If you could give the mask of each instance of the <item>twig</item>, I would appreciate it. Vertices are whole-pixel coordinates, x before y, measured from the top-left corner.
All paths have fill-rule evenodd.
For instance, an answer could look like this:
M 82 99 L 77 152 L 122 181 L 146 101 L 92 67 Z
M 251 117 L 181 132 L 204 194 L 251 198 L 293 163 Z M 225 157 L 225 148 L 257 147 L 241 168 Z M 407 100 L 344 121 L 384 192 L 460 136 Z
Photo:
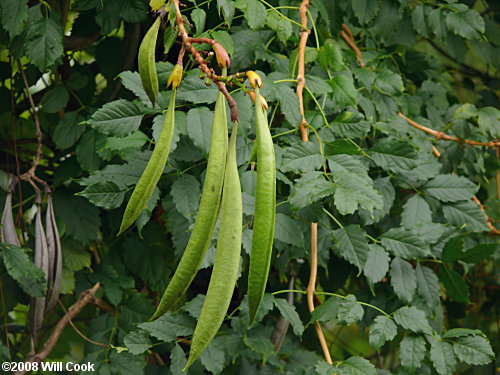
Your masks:
M 459 138 L 448 135 L 443 132 L 434 130 L 426 127 L 408 118 L 400 112 L 398 115 L 406 120 L 410 125 L 431 135 L 435 137 L 436 139 L 441 140 L 454 141 L 463 144 L 468 144 L 474 146 L 496 147 L 500 147 L 500 141 L 481 142 L 470 140 L 463 140 Z
M 71 318 L 68 317 L 69 321 L 69 323 L 71 326 L 75 331 L 79 335 L 85 340 L 91 343 L 96 345 L 106 347 L 104 348 L 109 348 L 109 346 L 105 344 L 98 342 L 95 341 L 89 338 L 85 335 L 76 327 Z M 67 316 L 68 312 L 60 300 L 57 300 Z
M 362 58 L 362 55 L 360 50 L 357 46 L 352 33 L 348 27 L 344 24 L 342 24 L 342 28 L 343 28 L 340 33 L 344 40 L 355 53 L 358 61 L 361 66 L 361 67 L 365 67 L 365 64 Z
M 20 176 L 21 179 L 26 180 L 32 178 L 35 174 L 36 169 L 40 162 L 42 154 L 42 145 L 43 147 L 42 139 L 42 135 L 40 123 L 37 109 L 29 90 L 29 84 L 28 82 L 20 60 L 18 59 L 17 61 L 23 80 L 27 96 L 30 104 L 33 117 L 35 124 L 36 130 L 35 132 L 37 140 L 37 144 L 36 155 L 31 167 L 28 171 L 21 175 Z
M 497 199 L 500 200 L 500 168 L 498 168 L 496 174 L 496 181 L 497 195 Z M 496 151 L 496 156 L 498 160 L 499 162 L 500 160 L 500 146 L 497 146 Z
M 473 198 L 472 198 L 475 203 L 478 204 L 486 219 L 488 227 L 490 228 L 490 233 L 492 233 L 496 235 L 500 235 L 500 230 L 494 227 L 491 221 L 491 219 L 487 214 L 484 206 L 475 195 Z
M 312 313 L 315 308 L 314 303 L 315 287 L 317 275 L 317 223 L 311 223 L 311 266 L 310 277 L 307 289 L 307 298 L 309 311 Z M 331 357 L 324 335 L 319 322 L 315 320 L 314 324 L 324 355 L 325 359 L 329 364 L 333 364 Z
M 78 300 L 70 307 L 68 311 L 58 322 L 43 347 L 39 352 L 29 355 L 25 362 L 40 362 L 47 358 L 50 353 L 53 349 L 66 325 L 77 315 L 78 315 L 85 306 L 93 301 L 96 292 L 99 288 L 101 284 L 97 283 L 91 288 L 82 292 Z M 24 370 L 22 371 L 18 371 L 13 374 L 17 375 L 25 375 L 29 370 Z
M 442 157 L 441 156 L 441 154 L 438 149 L 434 146 L 432 146 L 432 151 L 434 155 L 438 158 Z
M 303 0 L 300 6 L 299 11 L 301 22 L 303 29 L 300 33 L 300 40 L 298 50 L 298 66 L 297 83 L 298 81 L 296 92 L 299 102 L 299 110 L 302 117 L 299 127 L 301 133 L 302 141 L 304 142 L 308 142 L 308 134 L 305 126 L 306 122 L 304 111 L 303 100 L 303 91 L 305 84 L 305 50 L 310 30 L 307 29 L 307 10 L 309 6 L 309 0 Z
M 195 38 L 190 38 L 185 28 L 183 18 L 180 9 L 180 0 L 173 0 L 176 11 L 176 15 L 175 22 L 179 29 L 179 33 L 182 38 L 184 48 L 188 49 L 193 57 L 199 65 L 199 67 L 208 78 L 211 79 L 218 88 L 225 96 L 229 106 L 231 115 L 231 119 L 233 122 L 238 121 L 238 110 L 236 102 L 231 96 L 223 83 L 218 80 L 214 72 L 209 68 L 198 50 L 193 45 L 193 39 L 196 40 Z

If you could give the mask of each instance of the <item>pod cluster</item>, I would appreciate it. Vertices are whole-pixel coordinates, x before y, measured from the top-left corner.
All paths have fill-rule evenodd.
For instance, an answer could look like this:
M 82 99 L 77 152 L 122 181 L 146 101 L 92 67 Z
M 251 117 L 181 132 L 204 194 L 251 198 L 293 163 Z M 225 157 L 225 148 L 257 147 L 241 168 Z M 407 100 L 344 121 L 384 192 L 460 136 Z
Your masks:
M 36 195 L 36 199 L 35 203 L 37 208 L 35 219 L 35 245 L 34 260 L 35 266 L 39 268 L 44 272 L 47 285 L 47 291 L 44 297 L 33 297 L 30 304 L 30 308 L 29 319 L 34 343 L 36 344 L 38 340 L 38 332 L 42 325 L 45 315 L 54 308 L 57 303 L 61 287 L 62 269 L 62 251 L 59 234 L 55 218 L 52 195 L 51 191 L 46 185 L 45 189 L 47 202 L 45 220 L 45 226 L 43 225 L 42 212 L 42 199 L 40 190 L 35 190 Z M 18 182 L 17 177 L 10 185 L 8 189 L 1 222 L 1 234 L 0 238 L 1 242 L 10 244 L 19 247 L 21 246 L 17 233 L 12 212 L 12 197 L 14 189 Z
M 213 339 L 224 321 L 236 284 L 240 262 L 242 234 L 242 197 L 236 158 L 237 121 L 233 123 L 230 141 L 228 137 L 226 108 L 227 102 L 223 93 L 219 92 L 215 105 L 207 168 L 200 203 L 193 230 L 179 264 L 151 320 L 158 318 L 168 311 L 175 310 L 197 273 L 208 249 L 217 220 L 220 214 L 220 222 L 214 266 L 206 296 L 192 340 L 189 357 L 185 370 L 194 362 Z M 259 91 L 262 81 L 255 72 L 247 72 L 253 90 L 251 98 L 260 105 L 255 105 L 256 131 L 257 187 L 248 291 L 250 317 L 253 322 L 262 299 L 267 281 L 271 257 L 275 223 L 276 179 L 274 149 L 265 111 L 264 102 Z M 175 103 L 176 89 L 182 80 L 182 61 L 174 67 L 167 84 L 173 87 L 161 134 L 150 159 L 129 200 L 122 221 L 119 234 L 128 228 L 138 217 L 146 205 L 161 176 L 167 162 L 175 126 Z M 143 87 L 154 106 L 158 94 L 158 80 L 154 60 L 154 53 L 160 20 L 159 16 L 141 42 L 139 57 L 139 71 Z M 229 65 L 229 57 L 220 44 L 216 42 L 212 45 L 224 76 Z

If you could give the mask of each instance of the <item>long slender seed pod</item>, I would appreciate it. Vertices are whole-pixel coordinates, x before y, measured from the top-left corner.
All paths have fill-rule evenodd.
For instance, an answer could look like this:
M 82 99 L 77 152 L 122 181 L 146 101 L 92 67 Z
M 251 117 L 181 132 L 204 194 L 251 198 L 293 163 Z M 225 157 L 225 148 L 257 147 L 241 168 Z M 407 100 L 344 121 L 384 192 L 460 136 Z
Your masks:
M 193 280 L 202 262 L 210 243 L 213 231 L 218 217 L 225 169 L 227 146 L 227 131 L 226 100 L 223 94 L 219 92 L 215 106 L 208 162 L 202 194 L 194 228 L 184 253 L 173 277 L 165 291 L 158 307 L 151 319 L 155 319 L 175 307 Z
M 169 156 L 170 148 L 174 132 L 175 122 L 175 104 L 176 90 L 172 90 L 169 106 L 165 118 L 164 124 L 157 143 L 150 159 L 134 190 L 125 210 L 124 214 L 118 235 L 122 233 L 135 221 L 148 202 L 162 174 Z
M 46 235 L 49 258 L 49 276 L 48 285 L 49 287 L 47 295 L 48 299 L 46 310 L 47 311 L 51 310 L 57 303 L 61 287 L 62 269 L 62 250 L 56 221 L 53 206 L 52 194 L 48 191 L 47 196 L 46 227 Z
M 267 118 L 264 111 L 260 105 L 255 105 L 256 119 L 257 169 L 257 182 L 252 243 L 252 249 L 250 257 L 250 261 L 248 283 L 248 297 L 250 321 L 252 324 L 264 294 L 269 272 L 274 237 L 276 204 L 276 173 L 274 147 L 268 125 Z M 260 103 L 260 97 L 259 86 L 255 86 L 256 103 Z
M 37 211 L 35 219 L 35 249 L 34 264 L 44 272 L 46 279 L 48 279 L 49 271 L 49 257 L 46 238 L 42 222 L 40 191 L 36 191 L 36 199 Z M 34 297 L 30 305 L 30 318 L 33 340 L 36 345 L 38 337 L 38 332 L 41 327 L 45 313 L 46 301 L 46 297 Z
M 231 300 L 237 279 L 240 261 L 242 230 L 242 197 L 236 159 L 236 148 L 237 124 L 235 121 L 228 150 L 221 207 L 221 220 L 214 266 L 205 300 L 192 340 L 188 361 L 183 371 L 188 369 L 213 339 L 222 324 Z
M 145 35 L 139 49 L 138 58 L 138 62 L 139 72 L 142 84 L 145 91 L 154 106 L 156 101 L 159 89 L 158 79 L 155 62 L 155 51 L 158 32 L 161 21 L 161 17 L 158 17 Z
M 17 180 L 14 180 L 9 187 L 7 194 L 3 212 L 1 222 L 0 238 L 1 242 L 3 242 L 20 247 L 20 243 L 17 235 L 12 212 L 12 196 L 14 188 L 17 183 Z

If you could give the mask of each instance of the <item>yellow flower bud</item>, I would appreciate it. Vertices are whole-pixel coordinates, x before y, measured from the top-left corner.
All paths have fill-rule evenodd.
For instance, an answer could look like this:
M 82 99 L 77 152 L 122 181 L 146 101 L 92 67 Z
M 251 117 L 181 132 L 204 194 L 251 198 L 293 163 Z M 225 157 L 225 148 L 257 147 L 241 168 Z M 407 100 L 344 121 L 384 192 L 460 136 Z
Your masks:
M 165 3 L 166 0 L 150 0 L 150 2 L 149 4 L 152 10 L 157 11 L 166 4 Z
M 212 49 L 214 50 L 219 67 L 224 68 L 229 68 L 230 66 L 230 60 L 229 55 L 222 45 L 220 43 L 216 42 L 212 45 Z
M 179 86 L 182 79 L 183 71 L 183 66 L 179 64 L 176 64 L 173 69 L 168 79 L 167 83 L 167 87 L 171 87 L 169 86 L 172 85 L 172 88 L 175 89 Z
M 262 85 L 262 81 L 261 77 L 255 72 L 250 70 L 246 72 L 250 85 L 254 88 L 257 86 L 260 88 Z
M 264 96 L 260 95 L 260 99 L 261 105 L 264 110 L 267 110 L 268 108 L 268 104 Z M 256 99 L 255 92 L 251 90 L 249 90 L 248 93 L 253 102 L 255 103 Z

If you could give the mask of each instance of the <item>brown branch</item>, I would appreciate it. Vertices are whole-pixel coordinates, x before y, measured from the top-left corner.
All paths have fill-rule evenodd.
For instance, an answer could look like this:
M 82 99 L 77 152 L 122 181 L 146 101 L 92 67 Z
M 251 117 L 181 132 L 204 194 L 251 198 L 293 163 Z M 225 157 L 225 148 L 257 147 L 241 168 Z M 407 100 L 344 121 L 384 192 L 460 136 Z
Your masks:
M 358 61 L 361 66 L 361 67 L 365 67 L 365 64 L 360 50 L 357 46 L 352 33 L 348 27 L 344 24 L 342 24 L 342 28 L 343 28 L 340 33 L 342 37 L 349 46 L 355 53 Z
M 208 78 L 213 81 L 218 88 L 225 96 L 229 106 L 231 115 L 231 120 L 234 122 L 239 120 L 236 101 L 232 98 L 224 84 L 218 80 L 213 70 L 209 68 L 198 50 L 193 45 L 192 38 L 190 38 L 185 28 L 183 18 L 180 9 L 180 0 L 173 0 L 176 11 L 176 15 L 175 22 L 179 29 L 179 34 L 182 38 L 184 48 L 188 49 L 195 60 L 198 63 L 199 67 Z
M 438 149 L 434 146 L 432 146 L 432 151 L 434 155 L 438 158 L 442 157 L 441 156 L 441 154 Z
M 491 218 L 486 213 L 484 205 L 482 204 L 476 196 L 475 195 L 472 199 L 480 208 L 484 215 L 487 222 L 487 224 L 490 229 L 490 233 L 491 233 L 495 235 L 500 235 L 500 230 L 496 228 L 493 226 Z
M 412 126 L 433 136 L 437 139 L 440 140 L 454 141 L 463 144 L 468 144 L 474 146 L 496 147 L 500 147 L 500 141 L 481 142 L 470 140 L 463 140 L 457 137 L 452 136 L 448 135 L 443 132 L 434 130 L 426 127 L 408 118 L 400 112 L 398 115 L 403 118 Z
M 311 266 L 310 277 L 307 289 L 307 298 L 309 311 L 312 313 L 315 309 L 314 302 L 315 289 L 317 274 L 317 223 L 311 223 Z M 331 357 L 324 335 L 319 322 L 315 320 L 314 324 L 324 355 L 325 359 L 329 364 L 333 364 Z
M 73 318 L 80 313 L 83 308 L 94 300 L 96 292 L 99 288 L 101 284 L 97 283 L 91 288 L 82 292 L 78 300 L 70 307 L 68 311 L 58 322 L 43 347 L 39 352 L 29 355 L 25 362 L 40 362 L 46 359 L 55 346 L 63 330 L 68 323 L 70 323 Z M 25 370 L 15 372 L 15 375 L 22 375 L 27 373 L 29 371 Z
M 298 81 L 296 92 L 299 102 L 299 110 L 302 118 L 299 127 L 301 133 L 302 141 L 304 142 L 308 142 L 308 135 L 305 124 L 307 123 L 305 118 L 303 100 L 303 91 L 305 84 L 305 50 L 310 30 L 307 29 L 307 12 L 309 5 L 309 0 L 303 0 L 301 4 L 299 9 L 299 13 L 303 30 L 300 33 L 300 38 L 298 50 L 298 66 L 297 83 Z

